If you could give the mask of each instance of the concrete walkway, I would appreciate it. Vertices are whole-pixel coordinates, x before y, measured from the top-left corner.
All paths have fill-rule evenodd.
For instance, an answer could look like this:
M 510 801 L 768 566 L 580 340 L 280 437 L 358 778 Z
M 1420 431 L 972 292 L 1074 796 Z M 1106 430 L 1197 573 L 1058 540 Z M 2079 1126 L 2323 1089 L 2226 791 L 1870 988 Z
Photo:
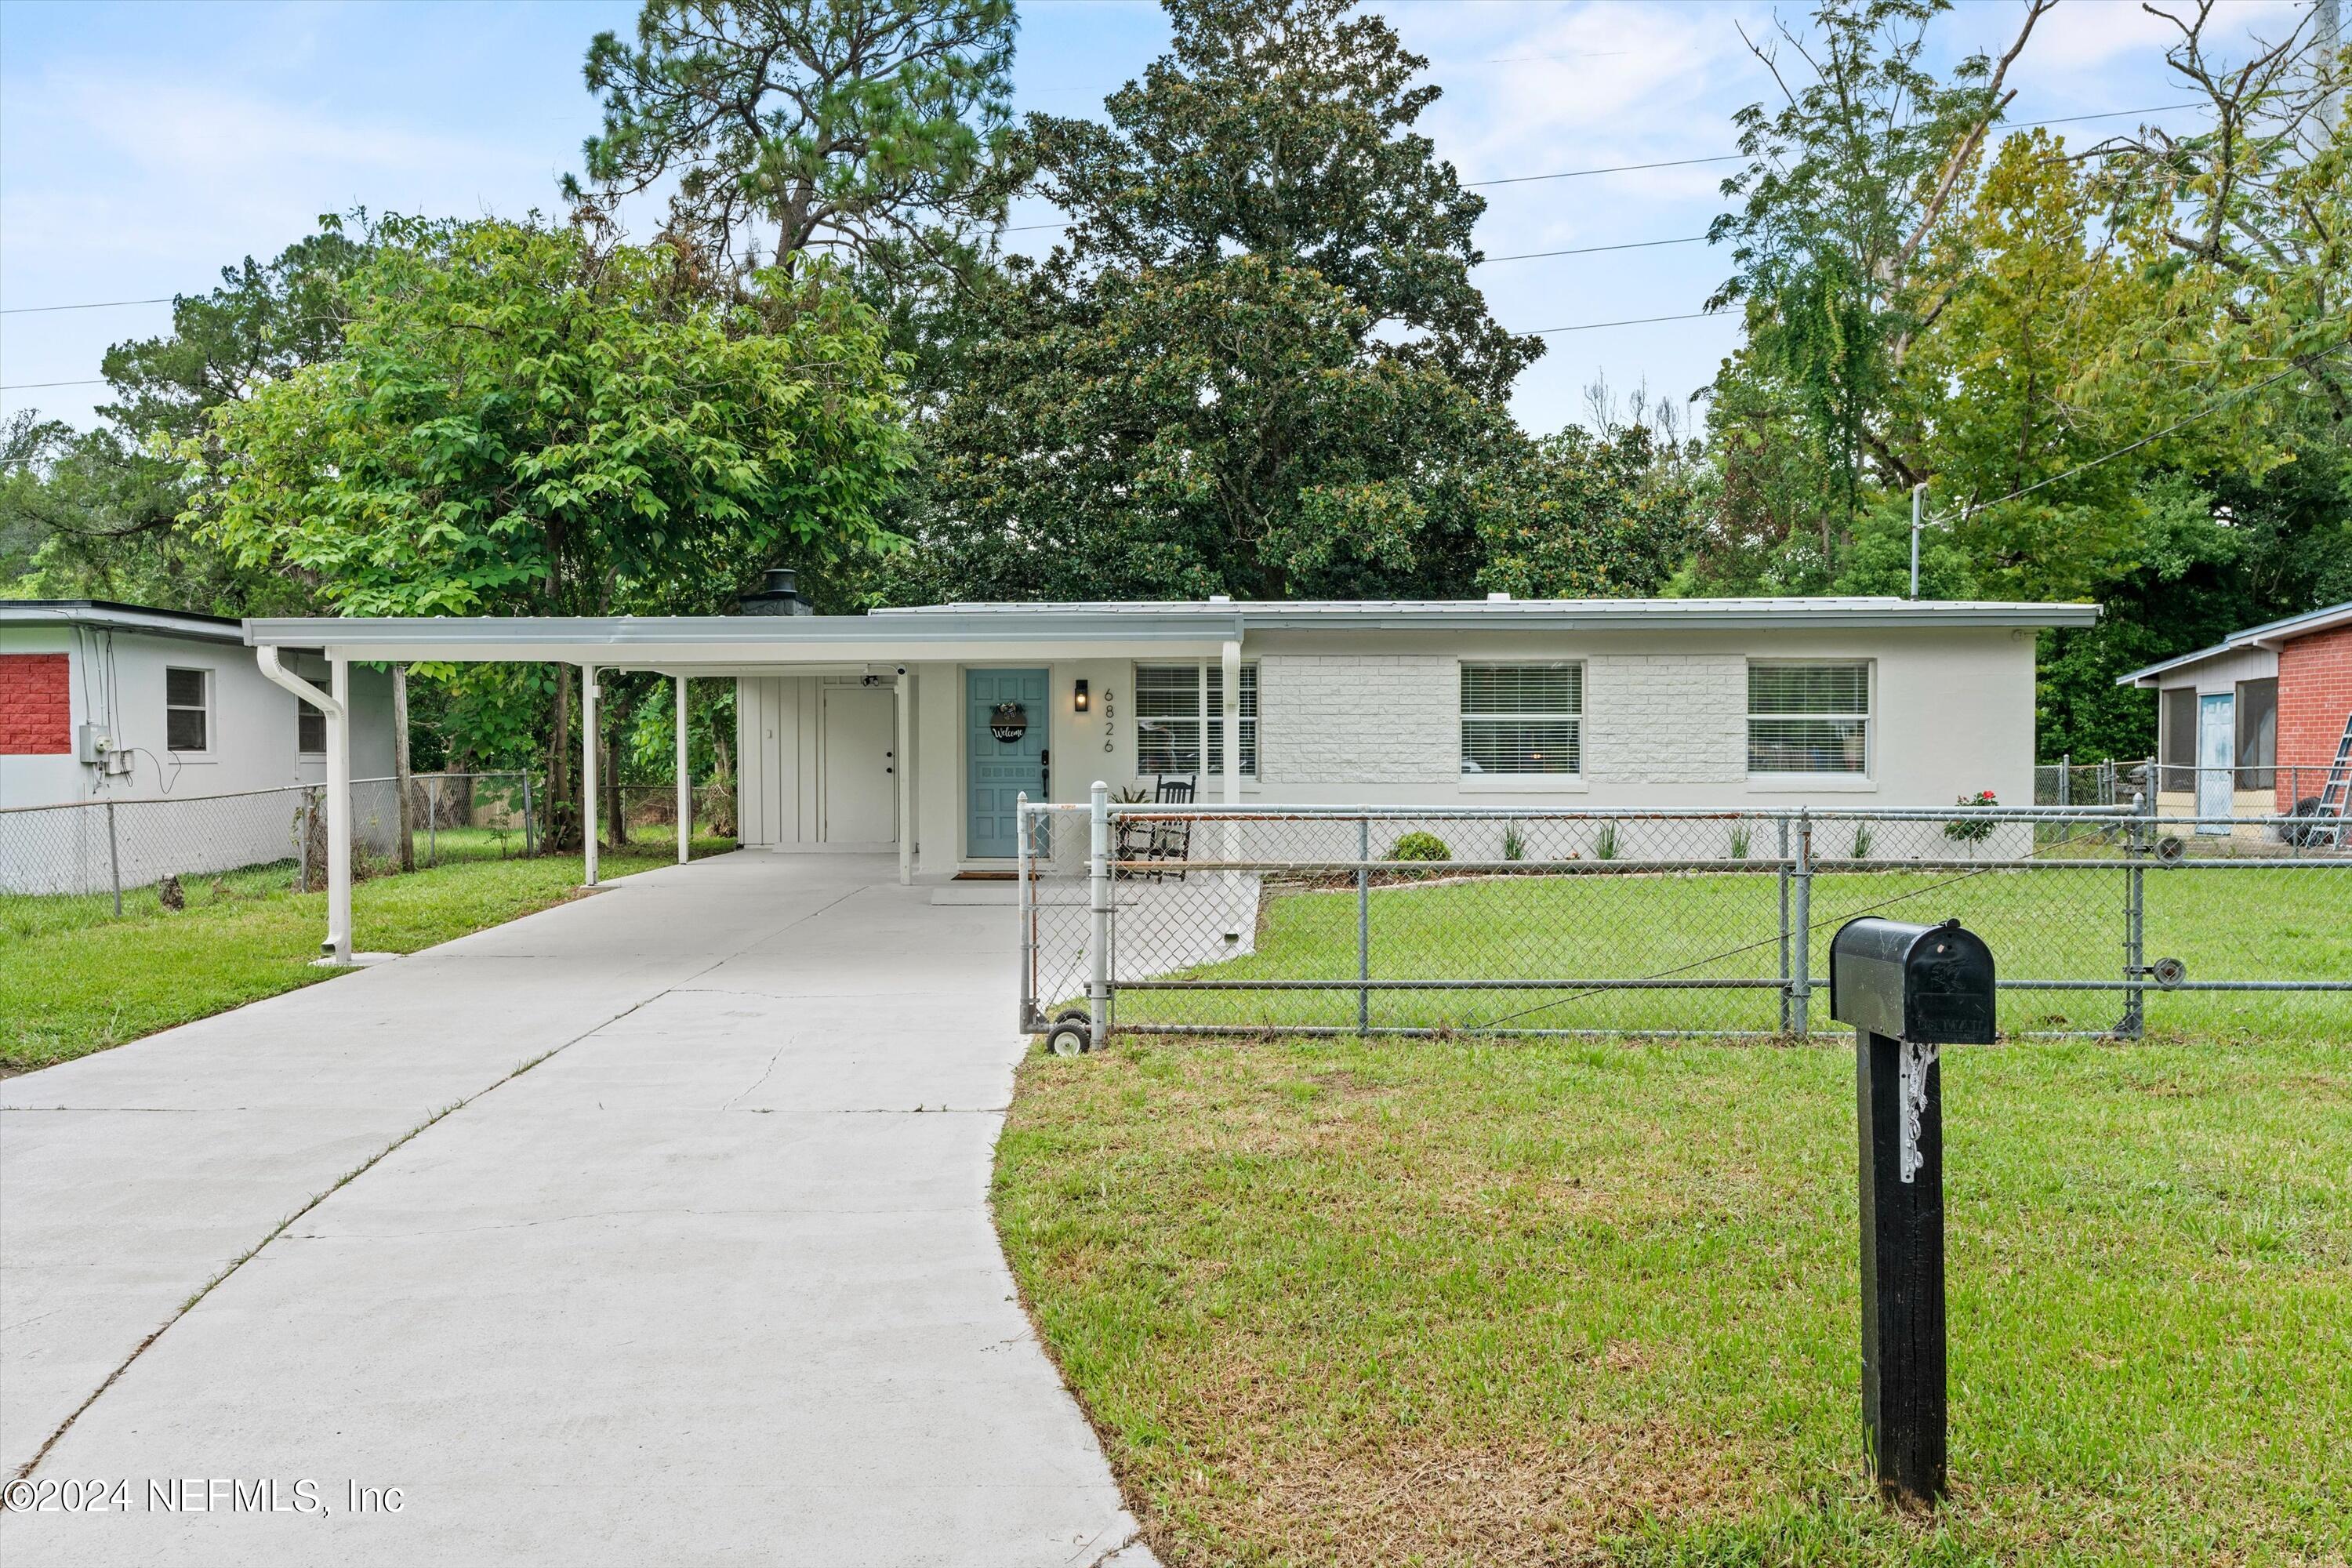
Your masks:
M 1020 1312 L 986 1209 L 991 1152 L 1022 1043 L 1013 1030 L 1013 926 L 1002 910 L 935 907 L 878 859 L 740 854 L 626 879 L 595 896 L 421 954 L 0 1085 L 0 1460 L 38 1480 L 129 1482 L 105 1516 L 0 1513 L 0 1554 L 14 1562 L 1068 1564 L 1149 1563 L 1092 1435 Z

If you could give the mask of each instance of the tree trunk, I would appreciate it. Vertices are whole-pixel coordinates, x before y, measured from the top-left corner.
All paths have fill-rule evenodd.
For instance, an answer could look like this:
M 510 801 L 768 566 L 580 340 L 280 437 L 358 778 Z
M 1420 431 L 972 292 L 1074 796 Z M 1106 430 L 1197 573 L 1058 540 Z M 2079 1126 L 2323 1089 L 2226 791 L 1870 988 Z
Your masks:
M 609 703 L 599 704 L 604 783 L 606 803 L 604 813 L 608 826 L 606 843 L 616 850 L 628 845 L 625 799 L 621 779 L 621 750 L 619 736 L 627 727 L 628 708 L 625 700 L 617 694 L 618 681 L 607 680 L 606 689 L 614 694 Z
M 573 667 L 565 662 L 556 666 L 557 676 L 552 704 L 551 739 L 548 756 L 546 794 L 540 805 L 544 826 L 541 840 L 542 851 L 567 851 L 578 847 L 578 805 L 573 789 L 570 764 L 572 740 L 572 714 L 574 699 Z
M 404 873 L 415 872 L 412 772 L 406 664 L 396 663 L 392 666 L 393 720 L 399 866 Z

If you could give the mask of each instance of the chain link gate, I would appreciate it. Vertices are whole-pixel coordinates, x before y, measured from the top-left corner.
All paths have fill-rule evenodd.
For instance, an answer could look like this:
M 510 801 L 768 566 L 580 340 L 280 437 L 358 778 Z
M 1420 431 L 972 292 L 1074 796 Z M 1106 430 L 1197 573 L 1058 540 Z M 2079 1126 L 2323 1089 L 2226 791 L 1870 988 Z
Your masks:
M 2295 834 L 2293 823 L 2155 816 L 2137 795 L 2119 805 L 2022 810 L 1680 813 L 1395 807 L 1216 808 L 1024 804 L 1019 862 L 1023 1029 L 1036 1034 L 1076 1021 L 1089 1034 L 1484 1034 L 1806 1037 L 1817 1025 L 1830 936 L 1862 913 L 1925 921 L 1958 917 L 1999 954 L 2004 1034 L 2137 1037 L 2157 1030 L 2352 1034 L 2352 851 Z

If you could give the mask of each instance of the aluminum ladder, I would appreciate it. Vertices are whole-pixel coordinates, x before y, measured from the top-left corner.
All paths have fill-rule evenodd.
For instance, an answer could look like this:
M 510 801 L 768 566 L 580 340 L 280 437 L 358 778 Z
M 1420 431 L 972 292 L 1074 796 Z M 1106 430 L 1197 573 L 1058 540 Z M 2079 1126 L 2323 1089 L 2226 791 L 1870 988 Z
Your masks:
M 2332 842 L 2340 847 L 2345 843 L 2348 805 L 2352 805 L 2347 796 L 2352 796 L 2352 713 L 2347 713 L 2344 732 L 2320 795 L 2317 815 L 2323 821 L 2333 816 L 2334 826 L 2320 830 L 2314 841 Z

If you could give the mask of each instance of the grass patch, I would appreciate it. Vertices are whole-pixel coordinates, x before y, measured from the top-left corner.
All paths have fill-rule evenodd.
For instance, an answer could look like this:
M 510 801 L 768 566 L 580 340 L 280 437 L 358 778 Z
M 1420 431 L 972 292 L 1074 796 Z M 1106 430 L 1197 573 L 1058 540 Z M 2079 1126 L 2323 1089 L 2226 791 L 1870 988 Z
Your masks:
M 165 911 L 152 887 L 126 892 L 124 918 L 113 919 L 110 899 L 0 897 L 0 1074 L 37 1069 L 332 976 L 313 965 L 325 921 L 325 895 L 293 893 L 294 869 L 290 863 L 184 879 L 185 909 Z M 580 855 L 503 859 L 452 857 L 444 833 L 444 864 L 412 874 L 373 877 L 354 884 L 353 908 L 356 944 L 364 951 L 411 952 L 573 898 L 584 871 Z M 600 854 L 600 875 L 606 879 L 675 862 L 675 839 L 645 835 L 625 850 Z M 697 839 L 698 856 L 731 847 L 731 841 Z
M 1850 1047 L 1643 1047 L 1574 1041 L 1124 1042 L 1088 1058 L 1029 1058 L 999 1151 L 993 1197 L 1006 1250 L 1042 1334 L 1096 1423 L 1156 1550 L 1173 1565 L 1334 1563 L 2343 1563 L 2352 1534 L 2352 1048 L 2340 1042 L 2121 1047 L 2084 1041 L 1959 1049 L 1946 1060 L 1954 1500 L 1932 1524 L 1887 1517 L 1870 1498 L 1860 1451 L 1853 1066 Z
M 1589 979 L 1673 974 L 1689 978 L 1778 980 L 1780 889 L 1774 873 L 1718 871 L 1598 876 L 1482 876 L 1423 885 L 1395 882 L 1370 892 L 1370 973 L 1375 978 Z M 1827 1017 L 1828 946 L 1840 922 L 1864 912 L 1931 923 L 1956 915 L 1990 942 L 2004 978 L 2120 979 L 2126 878 L 2121 868 L 1980 872 L 1823 872 L 1813 879 L 1811 966 L 1818 1019 Z M 2182 958 L 2191 979 L 2352 979 L 2352 864 L 2223 870 L 2150 869 L 2146 876 L 2146 954 Z M 1572 993 L 1503 989 L 1372 994 L 1370 1025 L 1430 1028 L 1778 1031 L 1781 1026 L 1777 988 Z M 1357 976 L 1357 892 L 1267 885 L 1252 953 L 1184 973 L 1193 978 L 1349 980 Z M 2314 993 L 2151 994 L 2149 1025 L 2157 1033 L 2336 1037 L 2352 1033 L 2352 994 Z M 1190 1024 L 1245 1029 L 1276 1024 L 1353 1028 L 1358 1000 L 1352 992 L 1132 992 L 1119 997 L 1119 1022 Z M 2123 992 L 2003 992 L 2001 1023 L 2007 1031 L 2105 1031 L 2120 1017 Z

